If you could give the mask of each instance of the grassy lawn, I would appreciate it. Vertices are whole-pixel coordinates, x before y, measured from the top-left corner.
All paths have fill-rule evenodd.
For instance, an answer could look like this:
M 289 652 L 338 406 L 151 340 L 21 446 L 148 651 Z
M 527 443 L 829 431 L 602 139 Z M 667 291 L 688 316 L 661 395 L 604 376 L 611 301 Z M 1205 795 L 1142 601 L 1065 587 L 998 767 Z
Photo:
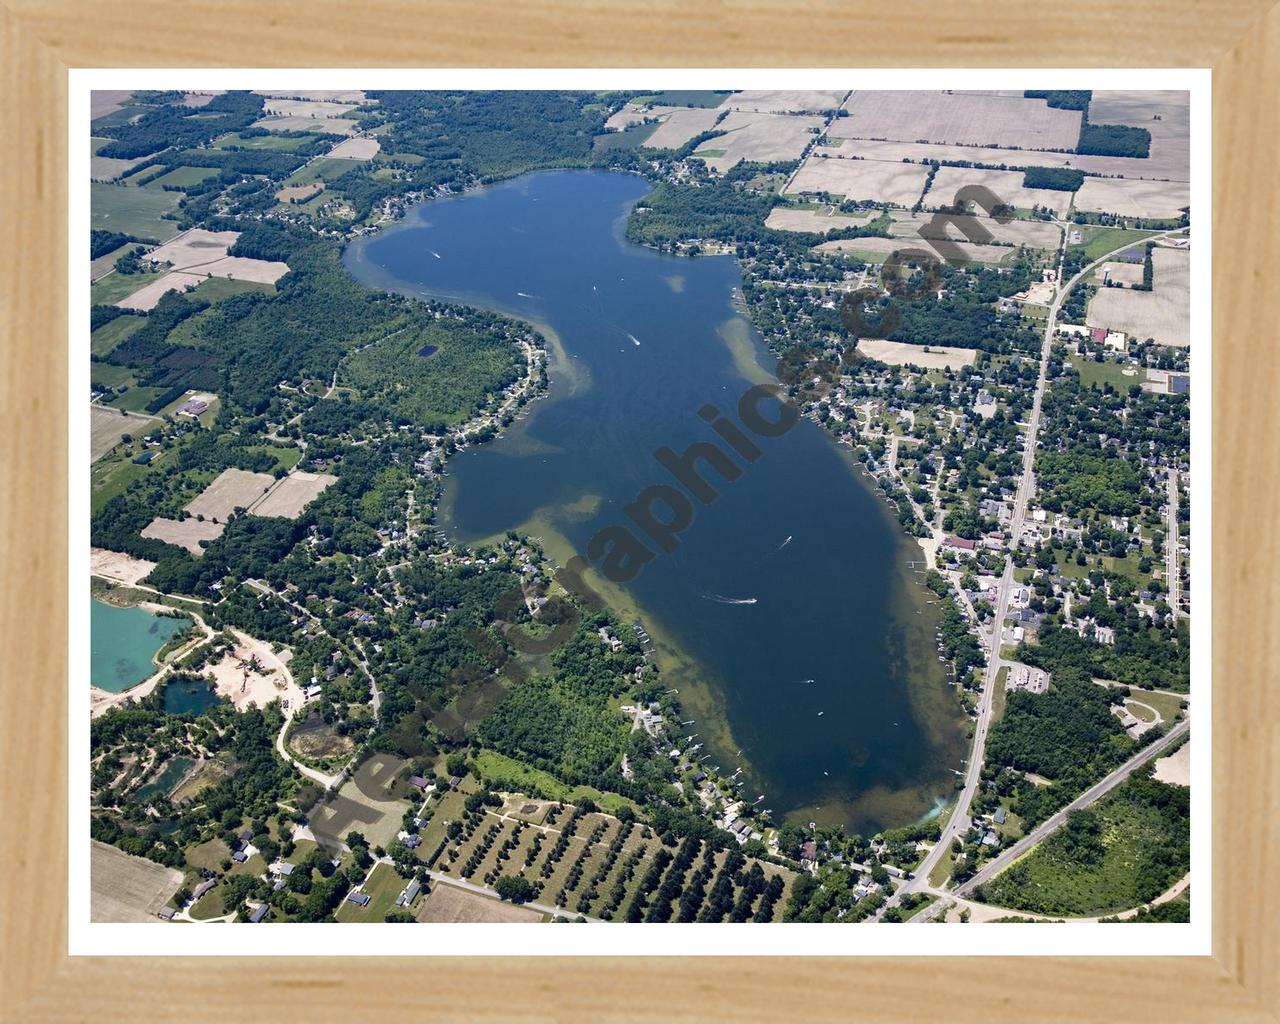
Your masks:
M 179 193 L 142 189 L 110 184 L 91 183 L 91 228 L 113 230 L 139 238 L 163 242 L 179 233 L 176 221 L 164 219 L 161 215 L 175 211 L 181 198 Z
M 91 469 L 91 514 L 95 514 L 112 498 L 124 492 L 131 483 L 145 475 L 151 467 L 134 464 L 128 457 L 108 456 L 94 464 Z
M 129 274 L 112 273 L 91 285 L 90 305 L 113 305 L 126 298 L 161 276 L 164 272 L 141 272 Z
M 91 382 L 94 387 L 104 386 L 114 388 L 124 385 L 132 385 L 134 378 L 133 371 L 129 368 L 102 362 L 91 362 Z
M 246 137 L 233 133 L 220 138 L 213 143 L 211 148 L 226 150 L 233 149 L 287 151 L 292 151 L 311 141 L 311 136 L 305 135 L 294 138 L 284 135 L 274 134 Z
M 1082 239 L 1079 244 L 1070 246 L 1072 250 L 1082 249 L 1089 262 L 1096 260 L 1110 252 L 1130 242 L 1136 243 L 1154 233 L 1150 231 L 1107 227 L 1092 225 L 1080 225 L 1067 231 L 1077 230 L 1081 231 Z
M 335 913 L 335 920 L 346 923 L 383 923 L 388 911 L 394 908 L 396 900 L 407 883 L 390 864 L 379 862 L 360 889 L 372 898 L 368 906 L 361 907 L 344 899 Z
M 122 395 L 119 395 L 106 404 L 115 409 L 122 409 L 132 412 L 146 413 L 145 406 L 154 398 L 165 393 L 167 389 L 163 388 L 138 386 L 132 387 Z
M 218 168 L 179 166 L 162 175 L 148 182 L 145 187 L 154 190 L 164 191 L 164 186 L 171 186 L 184 187 L 197 184 L 219 173 Z
M 147 322 L 144 317 L 132 315 L 123 315 L 102 326 L 91 334 L 91 353 L 100 356 L 106 356 L 121 342 L 143 326 Z
M 230 852 L 224 842 L 218 837 L 205 842 L 188 847 L 185 852 L 187 864 L 192 868 L 220 871 L 222 861 L 230 856 Z
M 217 277 L 213 277 L 205 280 L 197 286 L 191 294 L 192 298 L 213 302 L 235 295 L 253 291 L 269 294 L 274 294 L 276 290 L 273 284 Z
M 998 721 L 1002 718 L 1007 698 L 1005 685 L 1009 671 L 1009 666 L 1000 667 L 997 675 L 993 697 L 992 722 Z
M 315 160 L 294 172 L 283 184 L 287 186 L 308 184 L 317 180 L 332 181 L 353 169 L 362 165 L 364 161 L 324 157 Z
M 570 786 L 546 772 L 529 766 L 491 750 L 484 750 L 475 759 L 474 770 L 496 787 L 525 791 L 532 787 L 554 799 L 571 803 L 590 798 L 603 810 L 612 813 L 624 806 L 631 806 L 630 801 L 616 794 L 607 793 L 588 786 Z
M 1072 356 L 1069 362 L 1079 372 L 1081 384 L 1101 389 L 1104 384 L 1110 383 L 1116 391 L 1126 392 L 1131 385 L 1143 383 L 1146 379 L 1145 370 L 1131 366 L 1127 363 L 1118 363 L 1108 360 L 1099 363 L 1092 359 L 1079 356 Z M 1125 370 L 1131 371 L 1126 376 Z
M 620 131 L 597 136 L 593 143 L 593 149 L 597 151 L 620 149 L 633 149 L 642 146 L 659 126 L 655 124 L 638 124 L 630 126 Z

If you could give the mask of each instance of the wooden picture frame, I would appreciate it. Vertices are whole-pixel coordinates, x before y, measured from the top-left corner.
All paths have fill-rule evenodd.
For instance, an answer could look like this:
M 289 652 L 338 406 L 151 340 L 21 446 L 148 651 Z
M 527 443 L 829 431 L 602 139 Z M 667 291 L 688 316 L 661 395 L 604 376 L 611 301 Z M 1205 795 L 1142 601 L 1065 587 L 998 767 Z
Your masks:
M 1280 792 L 1277 628 L 1280 579 L 1267 555 L 1277 547 L 1272 506 L 1280 473 L 1280 365 L 1264 348 L 1280 322 L 1280 291 L 1269 278 L 1280 251 L 1275 212 L 1280 203 L 1280 9 L 1266 0 L 1232 0 L 1208 8 L 1186 0 L 1144 6 L 971 3 L 941 7 L 919 0 L 888 6 L 818 2 L 797 8 L 715 7 L 700 13 L 667 0 L 628 9 L 561 0 L 545 5 L 290 2 L 268 5 L 235 0 L 204 8 L 165 0 L 141 8 L 60 0 L 8 0 L 1 10 L 6 267 L 1 292 L 0 394 L 6 429 L 0 441 L 0 634 L 4 687 L 0 708 L 0 937 L 0 1002 L 5 1020 L 222 1019 L 237 1013 L 316 1021 L 388 1016 L 475 1021 L 891 1019 L 896 1021 L 1043 1020 L 1271 1021 L 1280 1018 L 1280 900 L 1272 881 Z M 72 66 L 264 66 L 698 66 L 1213 67 L 1214 174 L 1214 615 L 1213 956 L 1197 958 L 829 959 L 545 959 L 187 958 L 69 957 L 67 953 L 67 469 L 67 70 Z M 88 531 L 75 523 L 72 543 Z

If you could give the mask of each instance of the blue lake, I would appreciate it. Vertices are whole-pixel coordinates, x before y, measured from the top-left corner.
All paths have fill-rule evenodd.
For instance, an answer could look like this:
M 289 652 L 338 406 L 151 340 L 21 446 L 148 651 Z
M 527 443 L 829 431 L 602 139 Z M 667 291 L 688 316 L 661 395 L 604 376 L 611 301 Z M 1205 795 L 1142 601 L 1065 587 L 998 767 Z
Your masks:
M 701 462 L 701 475 L 719 494 L 679 536 L 675 552 L 658 554 L 632 582 L 617 586 L 587 577 L 629 621 L 639 619 L 654 637 L 667 684 L 679 690 L 696 738 L 726 774 L 740 766 L 748 803 L 760 793 L 779 819 L 841 823 L 863 832 L 915 820 L 949 797 L 964 748 L 963 721 L 933 649 L 937 610 L 907 563 L 922 557 L 851 456 L 817 426 L 804 420 L 779 438 L 752 437 L 763 453 L 730 482 Z M 773 359 L 734 303 L 741 276 L 732 257 L 675 258 L 629 244 L 622 238 L 627 212 L 648 189 L 640 177 L 602 172 L 546 172 L 413 209 L 403 223 L 348 247 L 346 265 L 367 285 L 497 309 L 533 322 L 552 341 L 551 395 L 493 443 L 470 449 L 450 461 L 441 523 L 453 538 L 470 542 L 516 528 L 540 536 L 561 565 L 606 525 L 633 526 L 622 510 L 649 486 L 676 483 L 653 453 L 665 445 L 679 453 L 698 441 L 722 442 L 698 412 L 709 404 L 739 424 L 738 399 L 755 383 L 772 379 Z
M 191 620 L 185 617 L 160 616 L 140 608 L 115 606 L 91 599 L 91 684 L 112 693 L 121 692 L 145 680 L 156 671 L 152 658 L 172 636 L 191 625 Z

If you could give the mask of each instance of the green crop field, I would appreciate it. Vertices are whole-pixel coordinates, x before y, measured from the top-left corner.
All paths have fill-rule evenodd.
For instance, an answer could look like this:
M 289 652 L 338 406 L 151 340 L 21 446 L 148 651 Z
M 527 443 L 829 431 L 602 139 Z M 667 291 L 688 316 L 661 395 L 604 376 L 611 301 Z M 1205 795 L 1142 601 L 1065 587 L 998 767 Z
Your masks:
M 163 191 L 165 186 L 185 187 L 199 183 L 218 174 L 217 168 L 180 166 L 174 168 L 167 173 L 149 181 L 145 187 L 149 189 Z
M 91 334 L 90 345 L 92 354 L 105 357 L 121 342 L 147 323 L 144 317 L 132 315 L 122 315 L 102 326 Z
M 91 228 L 109 230 L 159 242 L 173 237 L 180 232 L 176 221 L 164 219 L 162 215 L 176 210 L 181 197 L 179 193 L 100 183 L 91 183 Z
M 110 274 L 91 285 L 90 301 L 91 305 L 113 305 L 126 298 L 161 276 L 163 272 L 141 272 L 127 275 L 118 272 Z

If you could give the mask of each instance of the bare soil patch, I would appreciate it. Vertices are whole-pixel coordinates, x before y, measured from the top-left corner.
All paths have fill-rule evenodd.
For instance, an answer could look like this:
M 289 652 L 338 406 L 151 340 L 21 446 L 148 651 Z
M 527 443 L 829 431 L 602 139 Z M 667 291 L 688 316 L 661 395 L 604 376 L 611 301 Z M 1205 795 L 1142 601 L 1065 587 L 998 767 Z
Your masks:
M 1023 186 L 1024 173 L 1020 171 L 1003 171 L 974 168 L 940 167 L 924 200 L 925 206 L 931 209 L 954 204 L 958 190 L 966 186 L 982 186 L 991 190 L 1001 203 L 1014 208 L 1027 209 L 1037 206 L 1050 208 L 1060 215 L 1067 209 L 1072 193 L 1054 190 L 1027 188 Z
M 1190 205 L 1190 186 L 1187 182 L 1120 179 L 1091 177 L 1086 179 L 1076 194 L 1075 207 L 1083 211 L 1112 213 L 1124 216 L 1159 219 L 1177 219 L 1182 209 Z
M 194 555 L 200 557 L 203 553 L 203 543 L 211 542 L 220 536 L 226 527 L 222 522 L 202 521 L 193 518 L 178 520 L 156 517 L 139 534 L 146 539 L 155 539 L 184 548 Z
M 276 485 L 252 510 L 255 515 L 269 517 L 297 518 L 309 503 L 314 500 L 327 488 L 337 481 L 337 477 L 329 474 L 317 474 L 300 471 L 295 471 L 279 481 Z
M 357 128 L 356 122 L 350 119 L 297 116 L 270 116 L 253 123 L 252 127 L 274 132 L 295 132 L 299 131 L 329 134 L 348 135 L 354 134 Z
M 1006 243 L 1044 249 L 1056 250 L 1061 240 L 1061 229 L 1051 223 L 1034 220 L 1012 220 L 1004 225 L 989 217 L 975 215 L 964 219 L 975 228 L 988 232 L 992 237 L 992 243 Z M 934 213 L 893 212 L 890 230 L 892 236 L 924 240 L 919 236 L 922 227 L 931 238 L 937 234 L 933 229 Z M 946 230 L 947 235 L 961 242 L 967 238 L 957 226 L 950 224 Z
M 654 107 L 649 112 L 660 117 L 662 121 L 644 143 L 645 148 L 664 148 L 677 149 L 702 132 L 710 130 L 714 125 L 720 111 L 715 108 L 676 108 Z
M 814 248 L 821 252 L 852 252 L 871 262 L 881 262 L 893 252 L 906 250 L 919 250 L 936 255 L 936 251 L 922 239 L 913 240 L 907 237 L 890 238 L 867 237 L 824 242 Z M 1000 263 L 1017 251 L 1011 246 L 979 245 L 966 242 L 954 242 L 955 246 L 970 260 L 988 263 Z
M 148 576 L 155 567 L 156 563 L 136 558 L 123 553 L 97 548 L 90 548 L 90 571 L 92 575 L 111 580 L 127 586 L 132 586 Z
M 192 516 L 203 515 L 207 520 L 224 521 L 237 508 L 248 510 L 276 481 L 270 474 L 251 472 L 233 468 L 223 471 L 204 491 L 185 506 Z
M 920 198 L 928 175 L 928 168 L 919 164 L 893 163 L 881 161 L 842 159 L 824 155 L 815 150 L 798 170 L 787 191 L 794 194 L 829 193 L 851 200 L 889 203 L 911 208 Z
M 337 158 L 357 160 L 369 160 L 379 152 L 380 144 L 377 139 L 369 137 L 360 137 L 348 139 L 340 143 L 328 153 L 328 158 Z
M 125 415 L 118 410 L 96 405 L 90 405 L 90 446 L 91 462 L 96 462 L 116 446 L 124 435 L 128 434 L 137 436 L 145 434 L 154 420 L 148 417 Z
M 354 104 L 338 102 L 331 99 L 267 97 L 264 103 L 264 110 L 273 115 L 279 116 L 318 119 L 340 118 L 349 115 L 354 108 Z
M 117 307 L 146 311 L 153 309 L 163 295 L 172 290 L 184 291 L 197 286 L 206 279 L 206 275 L 181 272 L 171 272 L 149 283 L 116 303 Z
M 303 697 L 287 667 L 265 642 L 232 629 L 237 645 L 210 668 L 216 691 L 230 700 L 238 711 L 250 705 L 262 708 L 276 699 L 287 699 L 293 708 Z
M 1082 112 L 1047 107 L 1046 101 L 1015 96 L 973 92 L 967 93 L 889 90 L 855 90 L 844 105 L 850 116 L 835 119 L 829 132 L 832 136 L 917 142 L 945 143 L 1030 149 L 1074 149 L 1078 141 Z
M 494 898 L 490 898 L 440 882 L 433 882 L 429 893 L 423 902 L 417 916 L 418 922 L 455 923 L 539 923 L 543 914 L 533 909 L 504 902 Z
M 278 191 L 275 197 L 279 202 L 286 203 L 297 201 L 301 202 L 309 199 L 325 189 L 325 184 L 320 180 L 303 185 L 289 186 Z
M 933 346 L 920 346 L 880 339 L 860 339 L 857 345 L 858 351 L 871 358 L 893 366 L 914 365 L 929 369 L 957 369 L 973 363 L 976 356 L 976 349 Z
M 1190 754 L 1191 745 L 1189 741 L 1184 743 L 1173 753 L 1157 760 L 1154 767 L 1154 777 L 1159 781 L 1175 785 L 1190 786 L 1190 767 L 1191 763 Z
M 1151 337 L 1159 344 L 1183 347 L 1190 345 L 1190 250 L 1157 246 L 1153 252 L 1153 289 L 1149 292 L 1117 288 L 1101 288 L 1090 301 L 1085 324 L 1123 332 L 1141 341 Z
M 797 232 L 810 232 L 823 233 L 848 227 L 865 227 L 872 216 L 872 211 L 867 211 L 854 215 L 844 214 L 835 212 L 833 207 L 822 209 L 776 207 L 770 213 L 764 225 L 769 228 Z
M 706 163 L 716 171 L 724 172 L 743 160 L 755 162 L 789 161 L 799 158 L 808 144 L 814 140 L 814 130 L 822 128 L 823 118 L 816 115 L 792 115 L 761 113 L 734 110 L 715 128 L 729 134 L 711 139 L 695 150 L 695 155 L 714 154 L 702 156 Z
M 733 94 L 721 105 L 721 109 L 728 108 L 734 110 L 762 113 L 813 113 L 833 110 L 839 107 L 848 90 L 821 90 L 811 91 L 789 90 L 744 90 Z
M 127 854 L 117 848 L 94 840 L 91 844 L 91 891 L 90 922 L 121 923 L 158 922 L 156 915 L 166 904 L 182 883 L 182 873 L 145 859 Z

